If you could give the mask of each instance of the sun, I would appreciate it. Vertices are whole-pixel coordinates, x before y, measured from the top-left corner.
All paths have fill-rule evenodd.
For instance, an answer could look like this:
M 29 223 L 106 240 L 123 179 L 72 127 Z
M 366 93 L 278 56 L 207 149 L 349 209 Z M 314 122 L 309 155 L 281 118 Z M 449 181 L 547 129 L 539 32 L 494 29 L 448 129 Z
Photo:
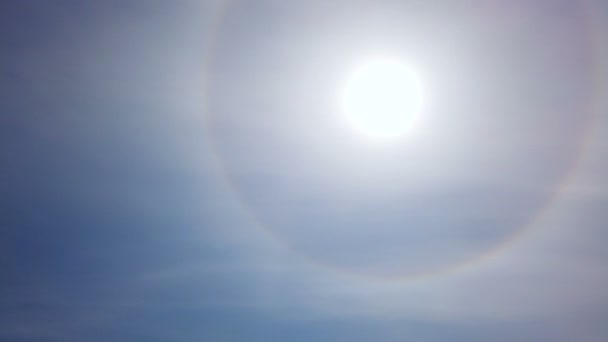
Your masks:
M 342 109 L 348 121 L 354 130 L 370 137 L 386 139 L 392 139 L 400 137 L 414 129 L 423 109 L 423 91 L 421 82 L 415 70 L 404 63 L 397 60 L 385 59 L 375 59 L 367 62 L 356 68 L 348 78 L 341 94 Z

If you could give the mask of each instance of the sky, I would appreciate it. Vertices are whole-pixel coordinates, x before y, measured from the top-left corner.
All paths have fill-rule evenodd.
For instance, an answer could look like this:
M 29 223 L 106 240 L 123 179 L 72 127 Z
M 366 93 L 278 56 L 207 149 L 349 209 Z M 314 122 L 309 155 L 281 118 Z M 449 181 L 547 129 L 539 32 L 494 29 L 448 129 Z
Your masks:
M 608 110 L 607 5 L 600 0 L 554 1 L 277 1 L 1 1 L 0 6 L 0 341 L 606 341 L 608 337 L 608 251 L 605 247 L 608 219 Z M 338 97 L 350 72 L 360 64 L 380 56 L 406 61 L 419 73 L 427 97 L 419 125 L 405 136 L 387 143 L 369 140 L 343 123 Z

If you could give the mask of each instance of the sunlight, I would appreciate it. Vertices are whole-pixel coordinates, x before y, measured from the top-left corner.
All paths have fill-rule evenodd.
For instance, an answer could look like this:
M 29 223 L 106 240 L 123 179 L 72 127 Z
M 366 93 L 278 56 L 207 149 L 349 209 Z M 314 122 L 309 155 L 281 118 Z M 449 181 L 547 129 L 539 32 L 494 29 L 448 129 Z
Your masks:
M 368 136 L 378 138 L 394 138 L 402 136 L 414 128 L 423 108 L 423 91 L 421 83 L 415 71 L 399 61 L 382 59 L 368 62 L 356 68 L 348 79 L 342 93 L 342 108 L 348 120 L 356 131 Z

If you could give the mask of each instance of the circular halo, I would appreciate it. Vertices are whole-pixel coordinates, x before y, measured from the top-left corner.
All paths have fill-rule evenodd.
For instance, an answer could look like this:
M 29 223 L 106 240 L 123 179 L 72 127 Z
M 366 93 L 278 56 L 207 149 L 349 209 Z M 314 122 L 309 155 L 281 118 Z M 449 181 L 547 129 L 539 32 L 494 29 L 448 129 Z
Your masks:
M 455 262 L 446 266 L 410 274 L 392 274 L 388 275 L 363 273 L 350 269 L 337 267 L 298 250 L 292 246 L 290 242 L 278 235 L 260 219 L 257 213 L 251 208 L 243 197 L 238 187 L 226 172 L 222 155 L 217 149 L 211 122 L 212 113 L 206 105 L 205 114 L 207 121 L 206 130 L 208 130 L 209 142 L 215 151 L 216 163 L 232 193 L 245 211 L 249 213 L 252 219 L 261 230 L 269 234 L 279 243 L 296 252 L 315 264 L 337 271 L 366 278 L 390 280 L 395 281 L 406 281 L 426 279 L 442 276 L 465 270 L 489 260 L 493 257 L 506 251 L 536 227 L 538 222 L 549 212 L 553 204 L 559 197 L 561 187 L 566 185 L 575 172 L 589 137 L 589 133 L 598 114 L 596 106 L 597 94 L 600 86 L 599 79 L 592 80 L 595 86 L 591 102 L 587 103 L 584 112 L 588 113 L 589 117 L 585 124 L 577 129 L 575 134 L 578 142 L 570 166 L 564 169 L 560 178 L 543 204 L 522 223 L 513 233 L 491 248 L 475 256 Z M 203 73 L 203 80 L 205 87 L 203 96 L 207 99 L 209 95 L 211 67 L 214 62 L 214 53 L 217 35 L 225 15 L 233 1 L 225 0 L 219 7 L 210 31 L 210 43 L 206 52 L 206 61 Z M 597 18 L 594 18 L 591 4 L 587 1 L 580 1 L 587 17 L 588 32 L 587 36 L 590 53 L 588 57 L 591 65 L 597 67 L 595 49 L 601 40 L 593 34 L 599 32 L 593 26 L 597 25 Z

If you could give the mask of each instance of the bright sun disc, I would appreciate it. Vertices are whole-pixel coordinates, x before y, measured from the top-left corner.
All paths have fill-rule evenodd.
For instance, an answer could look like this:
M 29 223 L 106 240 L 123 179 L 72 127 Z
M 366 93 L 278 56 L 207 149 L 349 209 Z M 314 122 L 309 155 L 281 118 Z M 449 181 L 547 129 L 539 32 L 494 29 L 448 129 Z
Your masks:
M 382 138 L 392 138 L 400 136 L 406 133 L 414 127 L 422 109 L 423 101 L 422 87 L 419 78 L 413 70 L 404 64 L 393 60 L 376 60 L 364 64 L 355 70 L 347 81 L 342 97 L 342 103 L 343 109 L 348 119 L 356 130 L 368 136 Z

